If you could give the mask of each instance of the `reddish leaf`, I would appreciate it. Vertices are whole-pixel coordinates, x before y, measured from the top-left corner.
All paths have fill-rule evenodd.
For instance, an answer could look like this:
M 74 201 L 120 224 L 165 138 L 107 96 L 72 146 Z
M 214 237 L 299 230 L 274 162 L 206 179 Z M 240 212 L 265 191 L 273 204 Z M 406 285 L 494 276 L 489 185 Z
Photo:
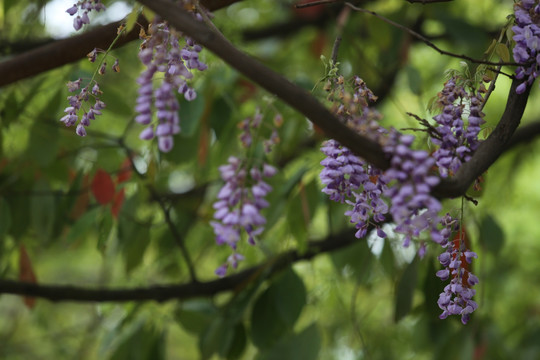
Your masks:
M 470 241 L 466 230 L 464 224 L 461 224 L 459 231 L 455 234 L 452 240 L 452 245 L 455 251 L 459 252 L 463 243 L 465 248 L 471 249 L 470 245 Z M 463 286 L 469 287 L 468 282 L 469 273 L 471 266 L 466 260 L 465 254 L 463 252 L 460 258 L 461 262 L 461 266 L 465 271 L 462 278 L 462 282 Z M 454 255 L 454 260 L 458 256 Z M 458 275 L 454 275 L 452 277 L 454 278 Z
M 115 219 L 117 219 L 123 203 L 125 196 L 125 190 L 126 189 L 122 188 L 115 194 L 113 202 L 111 209 L 111 213 Z
M 92 181 L 91 188 L 94 196 L 99 204 L 103 205 L 107 204 L 113 200 L 115 192 L 115 186 L 112 180 L 110 175 L 102 169 L 98 169 Z
M 119 184 L 129 180 L 131 178 L 132 172 L 132 166 L 130 158 L 126 158 L 121 165 L 120 168 L 119 172 L 117 174 L 116 183 Z
M 198 159 L 198 163 L 199 163 L 201 167 L 206 164 L 210 143 L 210 132 L 208 126 L 207 116 L 202 116 L 201 119 L 201 130 L 199 138 L 198 155 L 197 154 Z M 206 108 L 205 110 L 205 115 L 207 114 Z
M 32 264 L 25 247 L 22 243 L 20 246 L 19 271 L 19 280 L 23 282 L 32 283 L 36 283 L 37 279 L 35 273 L 33 269 Z M 35 306 L 36 299 L 32 297 L 24 297 L 23 299 L 26 306 L 31 309 Z

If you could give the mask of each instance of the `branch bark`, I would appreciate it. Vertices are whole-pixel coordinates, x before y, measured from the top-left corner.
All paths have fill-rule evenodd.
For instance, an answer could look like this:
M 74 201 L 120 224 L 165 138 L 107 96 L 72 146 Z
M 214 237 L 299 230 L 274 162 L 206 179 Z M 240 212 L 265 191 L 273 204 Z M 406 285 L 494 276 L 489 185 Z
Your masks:
M 311 259 L 317 255 L 343 248 L 359 240 L 354 237 L 355 230 L 350 229 L 336 235 L 332 235 L 322 241 L 310 242 L 307 251 L 301 253 L 295 250 L 289 251 L 270 259 L 262 264 L 227 277 L 206 282 L 193 282 L 185 284 L 171 285 L 162 285 L 129 289 L 121 289 L 91 288 L 78 286 L 46 285 L 21 282 L 10 280 L 0 279 L 0 294 L 9 294 L 40 298 L 52 301 L 99 302 L 157 301 L 161 302 L 174 299 L 187 299 L 197 297 L 213 296 L 219 293 L 234 290 L 254 280 L 263 274 L 267 276 L 278 273 L 294 262 Z
M 152 10 L 178 30 L 187 34 L 245 76 L 269 92 L 276 95 L 282 100 L 305 116 L 311 121 L 322 129 L 327 136 L 336 140 L 369 162 L 382 169 L 388 168 L 389 162 L 379 144 L 372 140 L 353 132 L 339 121 L 334 115 L 313 96 L 301 88 L 293 84 L 282 76 L 262 64 L 256 60 L 235 48 L 232 44 L 200 22 L 195 20 L 190 14 L 178 7 L 171 7 L 169 2 L 165 0 L 141 0 L 140 2 Z
M 53 42 L 13 57 L 0 63 L 0 87 L 14 83 L 20 80 L 34 76 L 41 73 L 79 60 L 86 57 L 86 55 L 96 47 L 104 49 L 108 48 L 117 35 L 117 29 L 123 21 L 107 24 L 109 25 L 100 26 L 79 35 Z M 211 11 L 220 9 L 233 3 L 241 1 L 242 0 L 202 0 L 203 5 Z M 117 48 L 139 38 L 139 30 L 137 26 L 131 31 L 120 39 L 114 46 Z M 148 23 L 142 16 L 137 20 L 144 26 Z M 169 3 L 169 7 L 174 6 Z

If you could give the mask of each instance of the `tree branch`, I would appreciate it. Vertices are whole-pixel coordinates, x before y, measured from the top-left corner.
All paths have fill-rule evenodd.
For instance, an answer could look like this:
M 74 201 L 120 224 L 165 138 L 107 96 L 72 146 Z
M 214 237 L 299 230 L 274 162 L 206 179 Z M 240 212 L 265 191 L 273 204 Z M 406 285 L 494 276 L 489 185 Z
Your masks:
M 192 17 L 189 13 L 176 6 L 171 6 L 167 0 L 141 0 L 140 2 L 154 11 L 178 30 L 185 33 L 207 48 L 245 76 L 282 100 L 305 116 L 311 121 L 322 129 L 327 136 L 336 140 L 369 162 L 382 169 L 388 168 L 389 162 L 379 144 L 370 139 L 355 133 L 343 124 L 324 106 L 314 97 L 310 94 L 246 54 L 236 49 L 230 42 L 214 33 L 206 26 Z
M 41 73 L 79 60 L 86 57 L 87 54 L 95 48 L 108 48 L 117 35 L 117 29 L 123 21 L 119 21 L 106 25 L 97 27 L 79 35 L 64 39 L 59 40 L 26 52 L 14 57 L 0 63 L 0 87 L 13 83 L 19 80 L 31 77 Z M 242 0 L 203 0 L 202 2 L 205 7 L 211 11 L 219 9 Z M 139 38 L 139 30 L 137 26 L 128 33 L 119 39 L 114 48 L 120 47 L 130 42 Z M 144 26 L 148 23 L 142 16 L 137 21 Z M 174 6 L 170 2 L 168 6 Z
M 117 289 L 93 288 L 65 285 L 46 285 L 29 283 L 0 279 L 0 294 L 9 294 L 40 298 L 52 301 L 100 302 L 155 301 L 161 302 L 174 299 L 185 299 L 212 296 L 222 292 L 231 291 L 253 280 L 262 274 L 276 274 L 294 262 L 311 259 L 317 255 L 346 247 L 359 240 L 354 237 L 355 229 L 349 229 L 338 234 L 329 236 L 326 240 L 310 242 L 307 251 L 303 252 L 292 250 L 272 258 L 261 264 L 224 278 L 205 282 L 194 282 L 176 285 L 161 285 L 129 289 Z

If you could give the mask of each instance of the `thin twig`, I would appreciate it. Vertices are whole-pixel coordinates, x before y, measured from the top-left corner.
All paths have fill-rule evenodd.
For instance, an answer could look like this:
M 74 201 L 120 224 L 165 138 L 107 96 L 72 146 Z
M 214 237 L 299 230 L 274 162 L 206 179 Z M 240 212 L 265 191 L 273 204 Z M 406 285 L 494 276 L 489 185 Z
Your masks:
M 391 20 L 373 11 L 358 7 L 357 7 L 347 1 L 345 4 L 354 10 L 357 11 L 369 14 L 389 24 L 406 32 L 420 40 L 433 49 L 443 55 L 449 56 L 466 60 L 472 63 L 481 64 L 491 65 L 496 66 L 505 65 L 516 66 L 523 65 L 518 63 L 510 62 L 499 62 L 495 63 L 487 60 L 475 59 L 465 55 L 461 55 L 457 54 L 441 49 L 434 44 L 428 39 L 422 35 L 413 30 Z
M 447 2 L 454 1 L 452 0 L 406 0 L 407 2 L 412 3 L 420 3 L 423 5 L 436 3 Z
M 314 1 L 309 3 L 297 4 L 296 3 L 295 8 L 299 9 L 306 8 L 310 7 L 315 6 L 333 3 L 344 2 L 344 0 L 320 0 L 318 1 Z
M 158 204 L 163 214 L 168 227 L 174 240 L 180 249 L 186 263 L 192 282 L 198 282 L 193 262 L 187 249 L 183 238 L 172 220 L 170 213 L 170 209 L 167 205 L 164 200 L 155 189 L 154 187 L 148 184 L 146 186 L 151 196 L 152 200 Z M 145 176 L 139 172 L 134 163 L 131 156 L 132 151 L 124 144 L 123 139 L 119 139 L 119 144 L 126 152 L 129 160 L 130 159 L 132 171 L 140 178 L 144 180 Z

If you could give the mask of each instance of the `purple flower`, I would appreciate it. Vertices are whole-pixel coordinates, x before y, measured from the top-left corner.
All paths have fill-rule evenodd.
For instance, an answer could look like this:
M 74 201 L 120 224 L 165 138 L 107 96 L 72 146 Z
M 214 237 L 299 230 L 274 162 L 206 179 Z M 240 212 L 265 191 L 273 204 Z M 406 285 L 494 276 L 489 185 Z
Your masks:
M 516 93 L 520 94 L 525 92 L 528 86 L 532 84 L 538 75 L 540 68 L 540 59 L 539 55 L 540 41 L 540 27 L 536 20 L 538 16 L 538 11 L 539 7 L 535 1 L 523 0 L 514 4 L 514 9 L 516 25 L 511 28 L 514 33 L 513 39 L 515 43 L 513 50 L 513 56 L 515 61 L 521 64 L 531 63 L 530 64 L 519 66 L 516 70 L 516 78 L 525 80 L 516 89 Z
M 81 89 L 78 95 L 74 95 L 68 96 L 69 106 L 65 108 L 64 112 L 68 113 L 59 120 L 69 127 L 75 125 L 79 119 L 78 113 L 84 102 L 89 102 L 92 96 L 95 100 L 94 104 L 89 107 L 87 113 L 85 110 L 76 129 L 76 134 L 80 136 L 85 136 L 87 135 L 85 127 L 90 126 L 91 120 L 94 120 L 96 115 L 101 115 L 101 109 L 105 108 L 105 103 L 97 97 L 102 94 L 96 81 L 94 83 L 90 92 L 89 89 L 92 84 L 88 84 L 83 88 Z M 73 92 L 79 89 L 81 84 L 81 79 L 71 82 L 67 82 L 68 91 Z
M 79 13 L 79 11 L 83 10 L 82 15 L 77 15 L 74 20 L 73 25 L 74 29 L 77 31 L 81 29 L 83 24 L 90 24 L 89 13 L 92 11 L 100 11 L 105 10 L 105 5 L 101 4 L 101 0 L 80 0 L 66 11 L 70 16 L 74 16 L 74 15 Z
M 260 167 L 252 166 L 249 170 L 247 162 L 232 156 L 228 158 L 228 164 L 219 167 L 220 174 L 225 183 L 217 195 L 217 199 L 213 206 L 215 210 L 214 217 L 215 221 L 210 223 L 214 230 L 217 244 L 227 244 L 235 251 L 228 261 L 235 269 L 238 261 L 242 260 L 243 256 L 236 252 L 237 244 L 241 237 L 241 233 L 245 232 L 248 238 L 248 243 L 254 245 L 257 236 L 263 232 L 266 220 L 260 211 L 269 206 L 264 197 L 273 189 L 263 179 L 275 175 L 275 169 L 269 165 L 264 163 Z
M 139 113 L 134 120 L 142 125 L 150 125 L 152 121 L 152 108 L 155 107 L 157 120 L 156 129 L 152 134 L 158 136 L 158 146 L 160 150 L 166 152 L 171 150 L 174 142 L 172 136 L 180 132 L 180 119 L 178 114 L 179 106 L 176 93 L 183 93 L 186 100 L 191 101 L 196 98 L 196 92 L 187 85 L 186 81 L 194 76 L 188 69 L 188 65 L 182 54 L 190 60 L 194 57 L 191 50 L 194 45 L 189 45 L 193 41 L 186 39 L 186 45 L 180 50 L 179 40 L 175 32 L 171 32 L 165 22 L 153 22 L 149 28 L 149 33 L 145 37 L 139 53 L 139 58 L 146 67 L 137 80 L 140 86 L 135 110 Z M 161 84 L 154 89 L 154 77 L 160 72 Z M 143 139 L 150 139 L 150 133 L 147 127 L 139 137 Z
M 470 272 L 469 265 L 473 259 L 477 257 L 476 253 L 466 249 L 463 236 L 459 236 L 453 240 L 450 240 L 451 235 L 457 231 L 462 232 L 459 228 L 458 221 L 447 214 L 441 219 L 441 224 L 446 231 L 444 233 L 445 237 L 441 244 L 445 250 L 438 258 L 444 269 L 438 271 L 436 275 L 443 281 L 445 281 L 451 278 L 450 282 L 439 296 L 438 304 L 443 312 L 439 317 L 443 319 L 450 315 L 461 315 L 461 320 L 464 325 L 469 321 L 471 313 L 477 309 L 477 304 L 472 299 L 476 292 L 472 287 L 479 282 L 478 278 Z
M 431 138 L 432 142 L 439 147 L 437 148 L 432 155 L 435 160 L 441 176 L 446 177 L 453 175 L 458 171 L 462 164 L 470 159 L 472 154 L 477 148 L 479 144 L 478 135 L 481 129 L 480 126 L 485 122 L 483 119 L 484 115 L 481 110 L 484 101 L 481 95 L 477 92 L 472 91 L 469 93 L 460 85 L 456 84 L 456 78 L 451 78 L 445 84 L 443 89 L 438 95 L 437 103 L 443 108 L 442 113 L 433 118 L 436 122 L 436 135 Z M 465 123 L 463 119 L 465 104 L 469 102 L 468 126 L 465 129 Z

